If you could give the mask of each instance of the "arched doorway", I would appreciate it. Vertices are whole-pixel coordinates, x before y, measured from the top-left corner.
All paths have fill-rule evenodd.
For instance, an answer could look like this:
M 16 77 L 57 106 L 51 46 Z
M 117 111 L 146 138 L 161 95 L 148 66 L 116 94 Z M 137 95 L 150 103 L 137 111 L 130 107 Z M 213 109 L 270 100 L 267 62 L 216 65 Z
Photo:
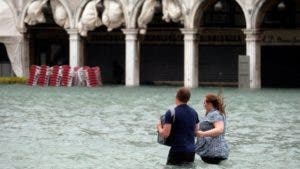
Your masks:
M 300 87 L 300 76 L 299 65 L 300 59 L 299 55 L 300 47 L 300 35 L 300 2 L 295 0 L 281 0 L 271 6 L 267 9 L 262 9 L 266 11 L 264 17 L 260 26 L 263 31 L 263 40 L 261 48 L 261 79 L 262 87 Z
M 124 40 L 125 36 L 121 30 L 122 29 L 115 29 L 108 33 L 106 26 L 102 26 L 92 31 L 88 31 L 88 36 L 84 40 L 84 55 L 85 65 L 90 66 L 99 66 L 101 69 L 101 74 L 103 83 L 108 84 L 125 84 L 125 42 Z
M 215 85 L 238 86 L 238 55 L 245 55 L 245 36 L 241 30 L 246 27 L 245 17 L 241 8 L 234 0 L 218 0 L 211 4 L 206 9 L 203 13 L 199 26 L 200 31 L 198 40 L 199 48 L 199 85 Z
M 30 64 L 41 65 L 43 64 L 51 66 L 56 65 L 62 65 L 69 64 L 69 36 L 65 29 L 56 24 L 54 20 L 51 8 L 50 1 L 43 7 L 42 11 L 46 19 L 46 23 L 41 23 L 31 26 L 26 24 L 27 31 L 27 35 L 26 35 L 29 40 L 29 46 Z
M 121 29 L 125 26 L 124 19 L 124 15 L 122 5 L 119 1 L 106 1 L 106 3 L 103 1 L 97 1 L 83 0 L 77 12 L 76 16 L 77 24 L 76 24 L 82 39 L 83 55 L 83 65 L 90 66 L 99 66 L 101 71 L 101 76 L 103 84 L 125 84 L 125 36 Z M 111 20 L 113 15 L 114 21 Z M 110 10 L 114 10 L 113 12 Z
M 14 73 L 13 73 L 9 58 L 8 57 L 7 51 L 5 45 L 2 43 L 0 43 L 0 77 L 5 77 L 14 76 Z
M 162 20 L 162 13 L 161 4 L 156 7 L 156 11 L 154 16 L 152 20 L 148 25 L 147 31 L 145 35 L 140 35 L 139 39 L 140 41 L 140 78 L 142 84 L 161 84 L 174 85 L 183 84 L 184 51 L 183 42 L 183 36 L 179 29 L 184 26 L 181 24 L 172 22 L 168 23 Z

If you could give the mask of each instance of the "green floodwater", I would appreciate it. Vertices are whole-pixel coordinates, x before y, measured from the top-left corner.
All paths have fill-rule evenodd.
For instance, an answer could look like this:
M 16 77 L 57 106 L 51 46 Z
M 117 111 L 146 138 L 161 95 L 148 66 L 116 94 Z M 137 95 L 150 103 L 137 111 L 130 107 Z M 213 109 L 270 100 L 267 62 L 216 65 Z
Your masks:
M 129 88 L 121 86 L 108 86 L 97 88 L 82 88 L 78 87 L 70 88 L 31 87 L 20 85 L 0 85 L 0 169 L 24 169 L 29 168 L 50 169 L 85 169 L 89 168 L 112 169 L 156 169 L 173 168 L 165 166 L 168 151 L 168 147 L 157 144 L 156 130 L 155 125 L 159 116 L 174 104 L 176 87 L 148 86 Z M 224 88 L 225 103 L 227 104 L 228 122 L 226 137 L 230 144 L 231 150 L 229 159 L 219 165 L 209 165 L 202 162 L 197 155 L 194 168 L 234 168 L 238 169 L 249 168 L 300 168 L 300 89 L 278 89 L 244 90 L 233 88 Z M 198 111 L 199 116 L 204 116 L 204 110 L 202 106 L 204 94 L 211 92 L 217 93 L 219 88 L 200 88 L 192 90 L 192 96 L 190 104 Z

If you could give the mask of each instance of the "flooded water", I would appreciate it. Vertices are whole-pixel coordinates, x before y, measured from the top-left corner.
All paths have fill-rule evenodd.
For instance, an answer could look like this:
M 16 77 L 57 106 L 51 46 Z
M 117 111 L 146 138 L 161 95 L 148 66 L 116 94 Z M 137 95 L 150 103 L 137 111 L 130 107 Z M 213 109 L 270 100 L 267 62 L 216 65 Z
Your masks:
M 112 169 L 164 169 L 169 148 L 156 143 L 156 131 L 155 124 L 159 116 L 167 110 L 174 102 L 176 87 L 144 87 L 128 88 L 121 86 L 110 86 L 98 88 L 35 88 L 19 85 L 0 85 L 0 169 L 50 168 L 67 169 L 85 169 L 89 168 Z M 228 125 L 226 137 L 232 147 L 229 159 L 219 165 L 210 165 L 203 163 L 197 156 L 194 168 L 234 168 L 238 169 L 245 168 L 300 168 L 300 90 L 292 89 L 241 90 L 233 88 L 225 88 L 224 92 L 228 115 Z M 204 112 L 202 105 L 204 95 L 209 92 L 217 92 L 218 88 L 199 88 L 193 90 L 191 102 L 198 112 L 199 116 L 203 116 Z

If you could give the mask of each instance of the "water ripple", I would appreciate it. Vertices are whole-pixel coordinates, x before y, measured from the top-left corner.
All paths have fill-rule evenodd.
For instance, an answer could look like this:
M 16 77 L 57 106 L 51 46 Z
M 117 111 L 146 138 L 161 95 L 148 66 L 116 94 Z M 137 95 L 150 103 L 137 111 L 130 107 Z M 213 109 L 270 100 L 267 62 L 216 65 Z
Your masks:
M 30 87 L 18 85 L 0 85 L 0 169 L 23 168 L 58 168 L 62 169 L 77 168 L 123 168 L 133 169 L 138 168 L 148 169 L 159 168 L 174 168 L 165 166 L 166 159 L 168 151 L 168 147 L 157 144 L 155 124 L 159 116 L 167 110 L 170 106 L 174 105 L 175 87 L 140 87 L 126 88 L 122 86 L 107 86 L 93 89 L 76 87 L 72 88 L 50 88 Z M 300 90 L 292 89 L 241 90 L 227 87 L 224 91 L 227 108 L 228 124 L 226 136 L 230 144 L 231 150 L 229 159 L 218 166 L 205 164 L 197 156 L 194 168 L 299 168 L 300 155 Z M 218 88 L 200 88 L 193 90 L 191 102 L 201 117 L 205 114 L 202 105 L 204 94 L 212 92 L 217 93 Z

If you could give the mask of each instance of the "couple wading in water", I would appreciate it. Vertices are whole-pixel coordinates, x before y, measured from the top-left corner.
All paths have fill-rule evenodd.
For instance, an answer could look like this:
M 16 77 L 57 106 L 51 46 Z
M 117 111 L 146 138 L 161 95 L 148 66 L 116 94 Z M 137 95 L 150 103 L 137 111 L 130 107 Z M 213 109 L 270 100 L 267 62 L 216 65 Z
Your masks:
M 157 128 L 159 136 L 167 140 L 170 147 L 169 153 L 167 161 L 167 165 L 188 165 L 193 164 L 195 158 L 195 154 L 198 154 L 204 162 L 212 164 L 218 164 L 222 161 L 227 159 L 229 154 L 229 148 L 226 140 L 225 139 L 226 118 L 225 111 L 225 107 L 223 103 L 223 99 L 219 96 L 212 94 L 208 94 L 204 97 L 204 101 L 203 105 L 206 111 L 204 117 L 199 119 L 196 111 L 187 104 L 191 95 L 190 89 L 182 87 L 178 90 L 176 96 L 176 107 L 167 111 L 164 115 L 163 122 L 160 120 L 157 124 Z M 198 140 L 195 142 L 195 137 Z

